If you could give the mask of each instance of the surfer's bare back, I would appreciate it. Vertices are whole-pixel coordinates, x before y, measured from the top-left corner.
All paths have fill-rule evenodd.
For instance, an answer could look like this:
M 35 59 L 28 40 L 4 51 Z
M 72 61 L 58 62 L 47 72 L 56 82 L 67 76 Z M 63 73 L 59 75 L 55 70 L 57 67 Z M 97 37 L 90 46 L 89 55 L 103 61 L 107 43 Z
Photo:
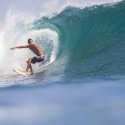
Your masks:
M 29 58 L 27 62 L 27 66 L 25 70 L 23 71 L 26 75 L 28 72 L 30 68 L 31 74 L 33 74 L 32 64 L 38 63 L 39 61 L 39 63 L 43 61 L 44 61 L 45 57 L 45 56 L 44 52 L 39 48 L 41 47 L 39 47 L 35 44 L 31 38 L 29 38 L 28 41 L 28 45 L 22 46 L 17 46 L 9 49 L 11 49 L 11 50 L 23 48 L 29 48 L 36 56 L 32 58 Z

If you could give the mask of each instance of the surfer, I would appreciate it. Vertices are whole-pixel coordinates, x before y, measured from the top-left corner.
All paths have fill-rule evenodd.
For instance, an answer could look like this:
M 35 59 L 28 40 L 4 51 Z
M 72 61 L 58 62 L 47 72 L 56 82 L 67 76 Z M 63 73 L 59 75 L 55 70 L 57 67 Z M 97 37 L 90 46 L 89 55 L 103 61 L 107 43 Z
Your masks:
M 28 41 L 28 45 L 21 46 L 17 46 L 9 49 L 12 49 L 10 50 L 25 48 L 29 48 L 36 56 L 32 58 L 29 58 L 27 62 L 27 66 L 25 70 L 21 72 L 24 72 L 26 75 L 30 69 L 32 75 L 33 73 L 32 64 L 38 63 L 44 61 L 45 57 L 45 56 L 44 52 L 40 49 L 40 47 L 35 44 L 31 38 L 29 38 Z

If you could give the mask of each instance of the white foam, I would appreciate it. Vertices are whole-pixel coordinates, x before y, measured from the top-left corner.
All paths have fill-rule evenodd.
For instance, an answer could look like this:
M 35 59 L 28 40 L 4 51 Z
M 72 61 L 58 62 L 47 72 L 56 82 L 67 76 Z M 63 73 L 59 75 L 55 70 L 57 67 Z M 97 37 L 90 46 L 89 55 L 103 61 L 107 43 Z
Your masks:
M 4 33 L 0 32 L 0 61 L 1 59 L 0 63 L 1 65 L 4 54 L 4 46 L 2 40 L 3 42 L 3 34 Z
M 48 40 L 53 43 L 51 43 L 53 47 L 51 52 L 48 53 L 50 53 L 50 57 L 49 61 L 47 65 L 55 61 L 58 51 L 58 34 L 56 32 L 49 29 L 46 29 L 42 30 L 37 30 L 29 31 L 21 36 L 20 35 L 19 39 L 15 39 L 18 37 L 15 35 L 11 35 L 13 34 L 12 32 L 10 36 L 14 37 L 16 38 L 11 38 L 16 40 L 14 41 L 12 41 L 10 37 L 9 39 L 7 36 L 8 41 L 4 40 L 5 44 L 2 42 L 0 44 L 1 44 L 0 53 L 1 51 L 0 60 L 5 63 L 2 63 L 0 69 L 0 70 L 4 71 L 4 73 L 8 72 L 8 71 L 12 72 L 11 71 L 14 67 L 18 68 L 25 67 L 26 63 L 25 63 L 27 59 L 34 56 L 29 50 L 25 49 L 21 50 L 19 49 L 11 51 L 8 49 L 11 47 L 21 45 L 25 45 L 27 44 L 27 40 L 28 38 L 32 38 L 33 40 L 37 40 L 35 39 L 39 38 L 41 42 L 44 41 L 46 40 L 44 39 L 48 39 Z M 39 44 L 41 44 L 40 42 Z M 2 45 L 4 44 L 4 46 Z
M 116 3 L 121 1 L 123 0 L 84 0 L 86 1 L 80 0 L 68 0 L 68 1 L 67 5 L 72 6 L 79 7 L 83 7 L 81 8 L 86 7 L 87 7 L 95 5 L 98 5 L 110 3 Z

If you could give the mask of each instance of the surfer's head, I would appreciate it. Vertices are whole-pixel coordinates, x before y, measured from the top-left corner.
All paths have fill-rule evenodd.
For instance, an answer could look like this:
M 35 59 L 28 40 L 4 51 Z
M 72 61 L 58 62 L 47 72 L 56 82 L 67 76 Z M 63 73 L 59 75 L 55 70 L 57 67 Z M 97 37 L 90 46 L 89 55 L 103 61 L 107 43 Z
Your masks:
M 33 42 L 33 41 L 30 37 L 28 40 L 28 44 L 32 44 Z

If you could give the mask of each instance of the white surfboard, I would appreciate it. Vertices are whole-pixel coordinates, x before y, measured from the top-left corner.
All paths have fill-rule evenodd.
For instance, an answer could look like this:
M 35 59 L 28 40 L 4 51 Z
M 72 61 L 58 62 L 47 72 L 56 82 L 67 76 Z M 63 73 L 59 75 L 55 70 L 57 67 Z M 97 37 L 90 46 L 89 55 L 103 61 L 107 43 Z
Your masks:
M 18 69 L 14 69 L 13 71 L 21 75 L 25 76 L 29 76 L 31 74 L 27 74 L 23 72 Z

